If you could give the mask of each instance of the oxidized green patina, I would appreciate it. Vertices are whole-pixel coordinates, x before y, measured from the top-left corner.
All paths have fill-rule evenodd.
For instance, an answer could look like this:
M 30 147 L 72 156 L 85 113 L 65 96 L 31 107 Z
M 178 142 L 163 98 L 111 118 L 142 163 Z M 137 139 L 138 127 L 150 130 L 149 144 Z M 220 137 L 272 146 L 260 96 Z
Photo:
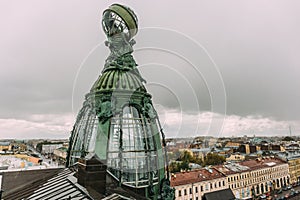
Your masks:
M 83 157 L 89 153 L 95 153 L 102 161 L 108 165 L 108 172 L 114 179 L 118 181 L 121 188 L 124 185 L 138 189 L 140 194 L 144 195 L 146 199 L 159 199 L 170 200 L 174 199 L 174 189 L 170 187 L 169 177 L 167 165 L 165 137 L 160 124 L 157 113 L 154 108 L 151 100 L 151 96 L 147 91 L 144 85 L 145 81 L 140 74 L 137 68 L 137 64 L 132 55 L 135 42 L 133 38 L 137 33 L 138 29 L 137 18 L 131 9 L 118 4 L 112 4 L 103 14 L 102 25 L 107 37 L 106 45 L 110 50 L 110 54 L 106 60 L 102 73 L 96 81 L 87 95 L 83 107 L 79 113 L 70 138 L 70 145 L 68 157 L 68 165 L 73 165 L 78 157 Z M 136 137 L 140 134 L 140 138 Z

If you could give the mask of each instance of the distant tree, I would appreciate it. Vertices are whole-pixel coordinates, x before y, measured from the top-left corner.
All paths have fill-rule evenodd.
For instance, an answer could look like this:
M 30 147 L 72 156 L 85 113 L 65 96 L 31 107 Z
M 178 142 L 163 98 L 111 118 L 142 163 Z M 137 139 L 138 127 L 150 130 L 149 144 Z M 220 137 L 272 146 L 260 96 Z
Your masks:
M 291 137 L 287 136 L 282 139 L 284 141 L 293 141 L 295 140 Z
M 178 166 L 178 163 L 176 162 L 171 162 L 169 166 L 169 171 L 172 173 L 179 172 L 180 170 Z
M 209 153 L 205 156 L 204 161 L 202 165 L 204 166 L 209 165 L 215 165 L 222 164 L 226 161 L 225 157 L 221 156 L 217 155 L 219 154 L 213 153 Z
M 39 152 L 43 151 L 42 150 L 42 145 L 45 143 L 42 142 L 40 143 L 38 143 L 36 147 L 36 150 Z
M 189 161 L 193 160 L 193 158 L 192 154 L 188 151 L 184 150 L 186 151 L 183 151 L 183 152 L 178 159 L 180 161 L 187 162 L 191 162 Z
M 202 160 L 200 158 L 196 157 L 195 157 L 188 151 L 183 151 L 176 161 L 177 162 L 171 162 L 169 166 L 169 168 L 170 172 L 175 173 L 173 172 L 178 172 L 182 170 L 188 170 L 190 169 L 189 166 L 190 163 L 195 163 L 201 165 L 203 164 Z
M 189 165 L 189 163 L 187 162 L 173 162 L 172 163 L 171 162 L 169 166 L 169 170 L 171 173 L 180 172 L 182 170 L 190 170 Z
M 183 162 L 179 164 L 180 171 L 181 170 L 190 170 L 189 166 L 189 162 L 185 161 L 183 161 Z

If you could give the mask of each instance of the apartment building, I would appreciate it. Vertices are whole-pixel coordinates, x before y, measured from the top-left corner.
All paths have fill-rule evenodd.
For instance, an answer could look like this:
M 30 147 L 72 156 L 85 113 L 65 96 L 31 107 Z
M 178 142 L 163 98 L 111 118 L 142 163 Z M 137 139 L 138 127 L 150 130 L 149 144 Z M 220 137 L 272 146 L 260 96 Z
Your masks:
M 175 194 L 175 200 L 201 200 L 204 194 L 223 190 L 228 189 L 228 186 L 225 175 L 215 169 L 205 168 L 207 169 L 202 169 L 191 171 L 172 174 L 171 181 L 171 186 L 176 189 Z
M 294 183 L 299 183 L 300 181 L 300 156 L 298 155 L 294 156 L 292 156 L 287 158 L 289 167 L 290 179 L 291 181 L 289 182 Z
M 289 170 L 288 163 L 276 158 L 264 158 L 260 159 L 245 161 L 237 163 L 230 163 L 220 166 L 215 166 L 215 169 L 222 173 L 226 176 L 226 180 L 230 189 L 231 189 L 234 194 L 236 198 L 243 199 L 248 199 L 254 196 L 258 196 L 265 193 L 271 192 L 271 191 L 285 186 L 290 183 Z
M 171 176 L 171 186 L 176 189 L 175 194 L 176 200 L 199 200 L 204 199 L 205 195 L 216 192 L 220 192 L 224 191 L 224 195 L 229 188 L 237 199 L 250 199 L 283 187 L 291 183 L 291 179 L 289 175 L 289 167 L 288 163 L 280 159 L 267 157 L 262 159 L 250 160 L 236 163 L 232 162 L 225 163 L 227 164 L 215 166 L 211 168 L 200 169 L 193 171 L 176 173 Z M 231 197 L 226 198 L 231 200 Z

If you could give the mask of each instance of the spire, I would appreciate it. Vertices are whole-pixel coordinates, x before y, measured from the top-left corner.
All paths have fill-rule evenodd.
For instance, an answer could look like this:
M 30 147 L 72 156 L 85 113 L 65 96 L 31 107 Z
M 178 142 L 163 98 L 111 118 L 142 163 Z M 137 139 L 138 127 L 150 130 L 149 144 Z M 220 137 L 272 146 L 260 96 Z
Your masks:
M 106 60 L 105 65 L 104 72 L 110 69 L 130 70 L 142 79 L 136 67 L 137 65 L 132 55 L 133 49 L 133 45 L 137 42 L 132 38 L 138 33 L 138 24 L 137 17 L 133 11 L 129 8 L 119 4 L 113 4 L 107 9 L 103 12 L 102 25 L 104 31 L 107 37 L 107 41 L 105 41 L 105 45 L 111 50 L 110 54 Z
M 143 84 L 145 81 L 140 74 L 137 68 L 137 64 L 134 59 L 132 55 L 133 51 L 133 45 L 135 44 L 135 40 L 133 38 L 137 33 L 138 30 L 137 17 L 131 9 L 122 5 L 118 4 L 113 4 L 107 9 L 103 12 L 102 26 L 105 33 L 107 37 L 107 41 L 105 41 L 105 45 L 110 49 L 110 53 L 108 57 L 105 62 L 104 68 L 101 75 L 92 87 L 91 92 L 95 92 L 99 91 L 106 92 L 112 92 L 118 90 L 138 91 L 146 93 L 146 90 Z

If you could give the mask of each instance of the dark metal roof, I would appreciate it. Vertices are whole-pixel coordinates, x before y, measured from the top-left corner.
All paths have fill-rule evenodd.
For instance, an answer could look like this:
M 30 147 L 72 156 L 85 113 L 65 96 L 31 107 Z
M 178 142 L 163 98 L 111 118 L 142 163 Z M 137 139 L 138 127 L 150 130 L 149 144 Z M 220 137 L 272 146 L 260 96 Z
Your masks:
M 5 178 L 3 183 L 6 187 L 5 194 L 2 199 L 5 200 L 59 200 L 94 200 L 98 199 L 125 200 L 131 200 L 134 198 L 128 198 L 116 193 L 111 194 L 110 196 L 104 197 L 100 194 L 94 194 L 95 191 L 89 189 L 84 187 L 77 183 L 77 178 L 74 176 L 77 171 L 77 165 L 68 168 L 34 170 L 20 171 L 17 173 L 3 173 Z M 12 187 L 13 183 L 17 187 L 15 188 Z M 16 177 L 15 179 L 12 179 L 12 175 Z M 29 180 L 31 176 L 33 180 Z M 25 182 L 29 182 L 25 186 Z M 7 186 L 11 185 L 11 187 Z
M 204 194 L 203 199 L 204 200 L 234 200 L 235 198 L 235 197 L 231 190 L 229 189 L 225 189 L 223 190 L 217 191 Z
M 77 183 L 77 179 L 73 176 L 76 173 L 71 168 L 67 168 L 58 173 L 58 174 L 36 189 L 32 195 L 27 198 L 29 200 L 41 200 L 45 199 L 52 200 L 62 200 L 66 199 L 66 200 L 70 199 L 75 200 L 92 200 L 92 198 L 88 195 L 86 189 L 81 186 Z
M 127 200 L 131 198 L 126 198 L 125 198 L 118 194 L 114 193 L 115 194 L 112 194 L 102 199 L 103 200 L 126 200 L 127 199 Z
M 54 169 L 32 170 L 22 171 L 15 173 L 4 173 L 3 185 L 5 186 L 4 191 L 3 200 L 45 200 L 43 199 L 52 200 L 94 200 L 88 193 L 86 189 L 77 183 L 77 178 L 73 175 L 77 172 L 75 167 L 69 167 L 71 168 L 58 169 Z M 15 188 L 8 186 L 14 184 Z M 12 175 L 16 177 L 15 179 L 12 179 Z M 24 183 L 27 182 L 27 184 Z
M 9 199 L 16 200 L 26 198 L 32 194 L 39 186 L 44 184 L 45 183 L 51 178 L 55 176 L 61 171 L 64 170 L 60 168 L 56 168 L 54 169 L 33 170 L 17 171 L 6 171 L 2 172 L 3 179 L 2 180 L 2 189 L 4 190 L 2 198 L 6 200 Z

